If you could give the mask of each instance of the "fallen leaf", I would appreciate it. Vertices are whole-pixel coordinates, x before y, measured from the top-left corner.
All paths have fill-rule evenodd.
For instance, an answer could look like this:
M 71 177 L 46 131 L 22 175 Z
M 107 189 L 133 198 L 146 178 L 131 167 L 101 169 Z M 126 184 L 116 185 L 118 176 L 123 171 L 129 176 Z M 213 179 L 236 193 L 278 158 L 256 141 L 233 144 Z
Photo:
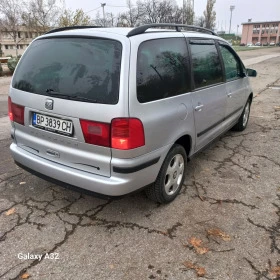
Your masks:
M 202 277 L 205 276 L 206 272 L 205 268 L 201 267 L 198 266 L 191 262 L 187 261 L 182 264 L 189 269 L 192 269 L 196 271 L 198 277 Z
M 5 213 L 7 217 L 8 216 L 11 215 L 15 213 L 15 208 L 12 208 L 10 209 Z
M 280 266 L 279 266 L 272 268 L 270 273 L 274 276 L 280 276 Z
M 190 269 L 193 269 L 195 266 L 192 262 L 186 261 L 182 264 L 185 266 Z
M 195 247 L 195 249 L 197 253 L 202 255 L 203 254 L 207 253 L 209 250 L 209 248 L 205 247 Z
M 211 170 L 208 168 L 203 169 L 204 172 L 209 172 Z
M 189 239 L 189 243 L 195 247 L 197 247 L 201 246 L 202 242 L 202 240 L 198 238 L 194 237 L 191 237 L 190 241 Z
M 27 279 L 31 276 L 27 273 L 23 273 L 25 274 L 21 275 L 21 278 L 23 279 Z
M 190 237 L 192 238 L 189 241 L 189 242 L 194 248 L 196 252 L 197 253 L 202 255 L 203 254 L 207 253 L 210 250 L 206 247 L 202 246 L 202 240 L 198 238 L 194 237 Z
M 27 183 L 26 182 L 21 182 L 18 184 L 22 185 Z
M 207 234 L 213 236 L 219 237 L 223 239 L 225 241 L 230 241 L 231 239 L 229 235 L 223 232 L 219 229 L 209 229 L 208 231 L 207 229 Z
M 195 269 L 198 277 L 202 277 L 205 276 L 206 272 L 205 268 L 201 267 L 196 267 Z

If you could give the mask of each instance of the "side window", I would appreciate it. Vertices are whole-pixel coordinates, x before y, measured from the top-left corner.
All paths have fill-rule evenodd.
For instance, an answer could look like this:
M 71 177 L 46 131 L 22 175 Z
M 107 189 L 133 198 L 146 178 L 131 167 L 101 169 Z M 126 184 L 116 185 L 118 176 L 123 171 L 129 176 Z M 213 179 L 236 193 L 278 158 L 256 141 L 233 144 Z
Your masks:
M 140 46 L 138 51 L 137 66 L 137 97 L 139 102 L 143 103 L 166 98 L 182 94 L 188 92 L 190 88 L 190 85 L 187 64 L 187 48 L 185 39 L 181 38 L 169 38 L 165 39 L 160 39 L 143 42 Z
M 236 79 L 241 77 L 241 75 L 242 67 L 240 62 L 235 56 L 226 46 L 220 45 L 220 48 L 224 64 L 225 69 L 226 79 L 228 81 Z
M 192 56 L 192 62 L 194 79 L 195 89 L 208 86 L 223 82 L 223 75 L 218 53 L 215 45 L 213 40 L 192 40 L 190 43 L 191 52 Z

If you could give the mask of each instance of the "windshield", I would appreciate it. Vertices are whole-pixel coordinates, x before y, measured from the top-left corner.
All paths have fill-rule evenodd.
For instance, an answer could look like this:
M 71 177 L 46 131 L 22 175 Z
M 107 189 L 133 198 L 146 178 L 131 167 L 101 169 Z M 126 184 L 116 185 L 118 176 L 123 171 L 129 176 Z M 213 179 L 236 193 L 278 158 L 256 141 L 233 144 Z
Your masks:
M 112 40 L 92 38 L 58 38 L 41 39 L 34 41 L 30 46 L 21 60 L 14 75 L 12 86 L 16 89 L 42 95 L 49 95 L 50 92 L 54 98 L 56 92 L 58 98 L 62 98 L 87 102 L 92 102 L 106 104 L 116 104 L 118 101 L 122 46 L 120 42 Z

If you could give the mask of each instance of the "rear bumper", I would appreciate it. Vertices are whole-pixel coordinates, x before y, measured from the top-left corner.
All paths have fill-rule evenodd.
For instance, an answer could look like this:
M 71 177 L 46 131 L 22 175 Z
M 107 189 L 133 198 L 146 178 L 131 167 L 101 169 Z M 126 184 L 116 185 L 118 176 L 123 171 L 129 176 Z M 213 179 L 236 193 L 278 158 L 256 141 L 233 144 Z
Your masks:
M 10 150 L 15 161 L 21 166 L 26 167 L 27 170 L 33 170 L 35 174 L 41 174 L 45 179 L 49 178 L 74 186 L 107 196 L 121 196 L 135 191 L 154 182 L 162 164 L 163 160 L 169 149 L 169 147 L 165 147 L 158 150 L 145 156 L 147 158 L 147 162 L 151 162 L 153 164 L 149 166 L 131 173 L 117 173 L 112 170 L 111 173 L 111 177 L 106 177 L 75 169 L 37 156 L 19 147 L 15 143 L 11 143 Z M 156 162 L 151 159 L 159 158 L 160 159 Z M 142 156 L 138 162 L 143 162 Z

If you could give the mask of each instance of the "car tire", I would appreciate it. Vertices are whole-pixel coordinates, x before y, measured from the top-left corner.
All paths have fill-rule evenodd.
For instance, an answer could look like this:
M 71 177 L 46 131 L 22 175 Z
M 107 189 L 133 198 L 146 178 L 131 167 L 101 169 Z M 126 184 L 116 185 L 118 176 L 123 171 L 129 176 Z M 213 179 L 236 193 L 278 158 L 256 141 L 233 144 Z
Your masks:
M 247 126 L 249 119 L 250 111 L 251 101 L 252 100 L 248 99 L 241 115 L 237 123 L 232 129 L 232 130 L 237 131 L 243 131 Z
M 154 201 L 161 203 L 168 203 L 174 200 L 180 191 L 182 187 L 185 178 L 187 159 L 186 150 L 180 145 L 174 144 L 168 153 L 163 163 L 156 180 L 155 183 L 150 186 L 145 190 L 147 197 Z

